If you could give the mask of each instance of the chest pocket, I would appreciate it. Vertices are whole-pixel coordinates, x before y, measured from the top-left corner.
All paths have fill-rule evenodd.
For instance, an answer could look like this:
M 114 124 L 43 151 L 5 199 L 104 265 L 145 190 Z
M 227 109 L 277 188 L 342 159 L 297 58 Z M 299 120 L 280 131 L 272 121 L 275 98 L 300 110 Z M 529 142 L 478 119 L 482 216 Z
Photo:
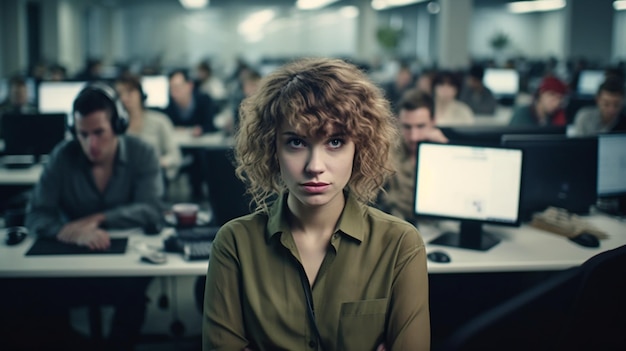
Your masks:
M 384 336 L 386 312 L 388 305 L 388 298 L 382 299 L 366 300 L 342 303 L 339 324 L 338 345 L 338 349 L 345 350 L 375 350 L 378 345 L 382 342 Z

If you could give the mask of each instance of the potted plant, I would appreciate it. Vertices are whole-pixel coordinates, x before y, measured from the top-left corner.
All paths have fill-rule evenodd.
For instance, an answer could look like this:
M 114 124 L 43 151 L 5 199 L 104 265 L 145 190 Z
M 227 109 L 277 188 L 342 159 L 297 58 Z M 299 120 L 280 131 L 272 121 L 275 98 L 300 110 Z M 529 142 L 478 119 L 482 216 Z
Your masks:
M 378 27 L 376 34 L 376 37 L 379 44 L 385 51 L 389 52 L 393 52 L 398 46 L 403 35 L 402 29 L 398 29 L 388 26 Z

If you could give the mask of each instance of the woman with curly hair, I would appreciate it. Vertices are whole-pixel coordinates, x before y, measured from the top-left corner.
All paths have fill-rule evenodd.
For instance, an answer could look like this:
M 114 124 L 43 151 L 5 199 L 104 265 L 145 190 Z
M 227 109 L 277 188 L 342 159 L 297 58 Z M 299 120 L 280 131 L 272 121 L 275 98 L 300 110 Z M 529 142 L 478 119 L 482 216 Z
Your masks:
M 393 170 L 390 156 L 399 138 L 395 120 L 381 91 L 356 67 L 340 59 L 301 59 L 282 67 L 263 79 L 257 92 L 242 103 L 235 149 L 238 175 L 245 181 L 257 207 L 255 213 L 233 220 L 222 227 L 213 243 L 205 290 L 203 332 L 203 349 L 208 350 L 425 350 L 430 346 L 428 282 L 424 244 L 415 227 L 369 206 Z

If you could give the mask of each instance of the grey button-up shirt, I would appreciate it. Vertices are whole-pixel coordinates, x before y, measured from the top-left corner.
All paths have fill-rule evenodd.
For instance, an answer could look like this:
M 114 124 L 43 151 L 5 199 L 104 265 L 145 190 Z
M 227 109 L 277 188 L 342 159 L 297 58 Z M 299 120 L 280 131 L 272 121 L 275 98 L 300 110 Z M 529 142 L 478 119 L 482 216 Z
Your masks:
M 54 237 L 67 222 L 98 213 L 104 213 L 106 218 L 102 227 L 119 229 L 137 227 L 143 227 L 160 220 L 160 201 L 163 189 L 158 159 L 155 151 L 151 146 L 135 137 L 129 136 L 120 136 L 113 172 L 104 192 L 100 192 L 97 188 L 92 173 L 92 165 L 82 150 L 77 140 L 65 142 L 55 148 L 33 192 L 27 209 L 26 224 L 30 231 L 40 236 Z

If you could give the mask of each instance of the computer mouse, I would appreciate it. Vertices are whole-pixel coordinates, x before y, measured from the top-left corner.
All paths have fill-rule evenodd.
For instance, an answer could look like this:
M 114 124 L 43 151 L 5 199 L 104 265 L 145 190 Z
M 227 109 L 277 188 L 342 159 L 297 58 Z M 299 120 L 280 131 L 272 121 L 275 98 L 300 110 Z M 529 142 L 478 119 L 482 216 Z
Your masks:
M 165 253 L 158 251 L 150 251 L 152 252 L 147 252 L 143 253 L 141 257 L 141 261 L 153 264 L 165 264 L 167 261 L 167 257 Z
M 600 243 L 598 238 L 594 235 L 589 233 L 584 232 L 568 239 L 582 246 L 592 248 L 596 248 L 600 246 Z
M 5 243 L 10 246 L 16 245 L 20 243 L 27 237 L 28 233 L 27 229 L 25 227 L 17 226 L 15 227 L 11 227 L 7 229 L 6 237 L 5 239 Z
M 451 261 L 450 257 L 446 252 L 440 251 L 433 251 L 427 254 L 427 256 L 428 260 L 439 263 L 448 263 Z

